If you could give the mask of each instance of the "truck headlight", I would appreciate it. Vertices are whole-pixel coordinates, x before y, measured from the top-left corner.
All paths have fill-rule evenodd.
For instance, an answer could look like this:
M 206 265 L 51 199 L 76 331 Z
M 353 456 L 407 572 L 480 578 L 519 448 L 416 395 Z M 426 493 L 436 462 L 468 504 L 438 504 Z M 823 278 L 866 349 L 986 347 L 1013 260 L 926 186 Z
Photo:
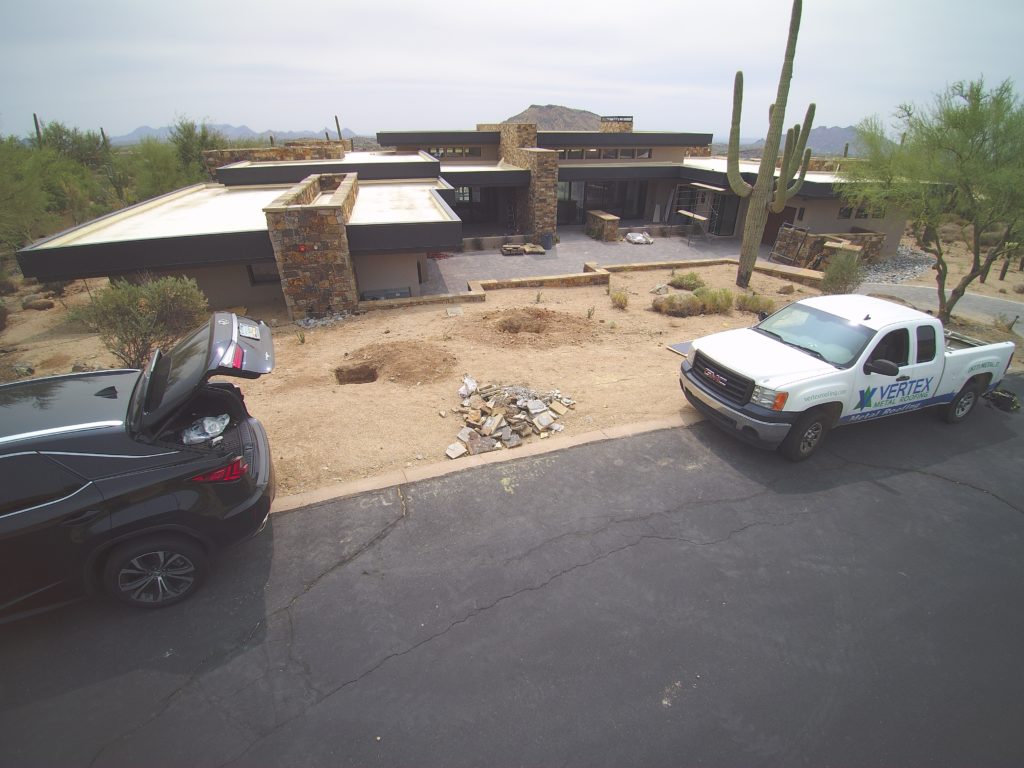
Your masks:
M 766 408 L 777 411 L 781 411 L 784 407 L 788 398 L 788 392 L 782 392 L 755 385 L 751 397 L 751 402 Z

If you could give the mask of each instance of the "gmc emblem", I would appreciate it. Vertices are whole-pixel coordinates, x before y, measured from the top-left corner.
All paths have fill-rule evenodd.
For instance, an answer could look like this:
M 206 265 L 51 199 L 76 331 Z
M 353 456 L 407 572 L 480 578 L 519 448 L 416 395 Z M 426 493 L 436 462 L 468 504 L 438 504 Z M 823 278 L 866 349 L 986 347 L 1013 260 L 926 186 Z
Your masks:
M 726 387 L 728 382 L 727 378 L 722 376 L 709 368 L 705 367 L 702 372 L 705 377 L 722 387 Z

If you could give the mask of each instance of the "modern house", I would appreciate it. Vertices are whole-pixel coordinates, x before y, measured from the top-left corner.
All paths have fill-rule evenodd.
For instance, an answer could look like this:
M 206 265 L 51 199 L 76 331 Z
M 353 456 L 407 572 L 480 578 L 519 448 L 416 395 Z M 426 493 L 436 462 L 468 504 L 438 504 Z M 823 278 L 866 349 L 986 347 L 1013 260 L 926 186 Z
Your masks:
M 509 239 L 531 240 L 549 247 L 559 227 L 585 225 L 589 217 L 600 216 L 608 233 L 623 227 L 656 225 L 697 229 L 706 237 L 739 238 L 747 203 L 729 190 L 725 158 L 711 157 L 711 133 L 634 131 L 632 117 L 603 117 L 598 131 L 541 131 L 532 123 L 479 124 L 474 131 L 380 131 L 377 142 L 391 150 L 347 153 L 345 142 L 308 142 L 245 150 L 207 152 L 206 162 L 217 183 L 195 185 L 109 215 L 32 244 L 17 253 L 23 274 L 43 280 L 64 280 L 84 277 L 183 274 L 194 278 L 215 307 L 285 300 L 292 318 L 318 315 L 378 299 L 419 296 L 429 253 L 496 247 Z M 871 243 L 875 252 L 894 251 L 904 223 L 895 215 L 846 208 L 834 189 L 835 175 L 819 170 L 809 172 L 799 195 L 765 229 L 765 241 L 773 244 L 782 224 Z M 753 182 L 757 164 L 744 161 L 740 172 Z

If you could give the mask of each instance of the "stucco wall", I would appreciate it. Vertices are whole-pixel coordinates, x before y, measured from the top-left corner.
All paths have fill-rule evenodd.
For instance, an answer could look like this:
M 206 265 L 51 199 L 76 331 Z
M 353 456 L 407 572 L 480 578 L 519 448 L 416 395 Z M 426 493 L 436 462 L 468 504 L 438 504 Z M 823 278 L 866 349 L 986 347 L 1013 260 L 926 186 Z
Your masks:
M 359 292 L 393 289 L 409 289 L 411 297 L 421 296 L 419 278 L 419 274 L 427 275 L 426 255 L 421 253 L 399 253 L 391 254 L 353 255 L 352 260 Z M 416 270 L 419 262 L 420 271 Z
M 894 255 L 906 223 L 906 215 L 896 211 L 887 211 L 886 218 L 876 218 L 856 219 L 853 214 L 849 219 L 839 219 L 839 211 L 845 204 L 840 198 L 826 199 L 806 198 L 797 194 L 788 204 L 798 209 L 804 207 L 804 218 L 794 220 L 794 225 L 816 233 L 839 234 L 852 232 L 859 229 L 885 234 L 885 241 L 880 252 L 881 258 Z
M 225 264 L 206 267 L 194 267 L 182 270 L 152 270 L 148 273 L 156 277 L 171 276 L 182 276 L 194 279 L 209 301 L 211 309 L 225 309 L 238 306 L 268 305 L 279 302 L 283 304 L 284 299 L 280 283 L 260 284 L 252 284 L 245 264 Z

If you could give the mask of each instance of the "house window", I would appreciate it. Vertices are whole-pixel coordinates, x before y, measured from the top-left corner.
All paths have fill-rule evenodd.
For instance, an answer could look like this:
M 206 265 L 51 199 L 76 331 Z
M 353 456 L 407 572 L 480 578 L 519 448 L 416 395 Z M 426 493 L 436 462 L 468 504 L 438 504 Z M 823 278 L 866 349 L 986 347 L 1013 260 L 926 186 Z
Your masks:
M 850 219 L 852 215 L 852 207 L 844 206 L 839 208 L 838 215 L 837 219 Z
M 471 188 L 467 186 L 461 186 L 456 188 L 456 194 L 455 198 L 457 203 L 471 203 Z
M 618 155 L 618 150 L 614 148 L 606 148 L 601 150 L 601 159 L 617 159 Z
M 878 206 L 871 209 L 871 218 L 884 219 L 886 214 L 886 210 L 884 206 Z
M 632 148 L 619 148 L 619 159 L 634 159 L 635 155 L 635 150 Z
M 276 262 L 258 262 L 246 265 L 251 285 L 259 285 L 280 283 L 280 276 L 278 271 Z
M 568 159 L 583 159 L 583 149 L 568 149 Z
M 564 181 L 559 181 L 557 184 L 557 201 L 567 201 L 571 199 L 570 194 L 570 182 Z
M 651 159 L 652 155 L 652 150 L 649 148 L 636 148 L 636 159 Z
M 598 149 L 594 148 L 588 148 L 584 150 L 585 154 L 585 159 L 592 160 L 599 159 L 600 153 Z
M 862 207 L 857 207 L 855 214 L 855 219 L 867 219 L 869 216 L 869 212 L 866 208 Z
M 805 212 L 805 208 L 804 207 L 800 207 L 797 212 L 797 213 L 796 217 L 797 221 L 803 221 Z
M 480 157 L 482 153 L 481 147 L 477 146 L 466 148 L 465 153 L 467 156 L 474 157 Z
M 568 150 L 564 149 L 558 149 L 558 160 L 564 160 L 568 158 Z

